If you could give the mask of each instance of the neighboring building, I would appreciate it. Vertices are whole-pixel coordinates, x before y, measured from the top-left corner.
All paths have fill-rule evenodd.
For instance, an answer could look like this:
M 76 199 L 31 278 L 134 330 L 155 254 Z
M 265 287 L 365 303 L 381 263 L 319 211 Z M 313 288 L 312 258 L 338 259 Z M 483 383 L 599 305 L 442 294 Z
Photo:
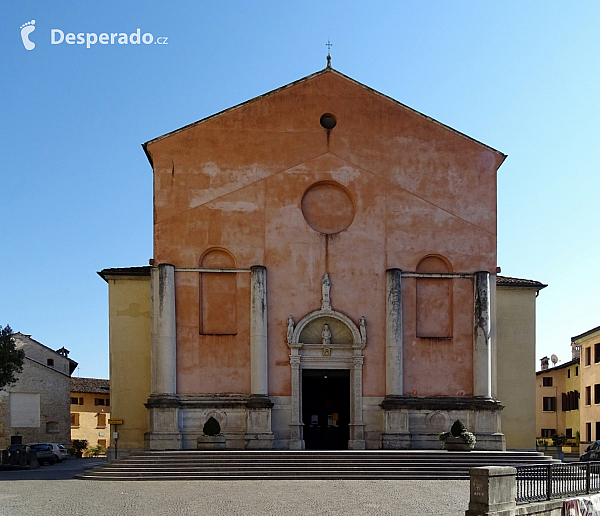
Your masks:
M 580 431 L 580 369 L 579 356 L 574 354 L 572 360 L 549 369 L 547 357 L 542 360 L 542 369 L 536 373 L 536 437 L 550 439 L 554 434 L 574 439 Z
M 496 361 L 523 357 L 534 372 L 535 294 L 545 285 L 506 277 L 496 292 L 496 172 L 506 156 L 329 68 L 144 144 L 154 175 L 154 255 L 150 266 L 100 271 L 109 286 L 110 364 L 112 417 L 124 420 L 119 429 L 119 449 L 193 449 L 208 416 L 218 419 L 229 448 L 351 448 L 439 448 L 437 436 L 460 417 L 477 436 L 477 449 L 505 449 L 501 427 L 502 391 L 509 401 L 510 433 L 526 420 L 528 434 L 533 434 L 532 413 L 525 415 L 515 406 L 523 396 L 501 383 L 511 381 L 511 371 Z M 503 322 L 526 330 L 522 336 L 496 326 L 496 311 Z M 532 448 L 531 436 L 513 446 Z
M 84 439 L 88 441 L 89 446 L 101 445 L 105 447 L 109 446 L 110 427 L 108 423 L 110 416 L 110 380 L 103 379 L 72 377 L 71 382 L 71 439 Z
M 71 376 L 78 363 L 68 358 L 69 351 L 64 348 L 55 351 L 34 340 L 28 335 L 17 332 L 14 336 L 17 348 L 25 350 L 25 358 L 22 371 L 19 375 L 17 382 L 0 390 L 0 449 L 4 449 L 11 444 L 46 442 L 54 442 L 64 444 L 70 444 L 69 399 Z
M 588 445 L 591 441 L 600 440 L 600 326 L 571 338 L 571 343 L 574 353 L 580 353 L 581 360 L 580 377 L 581 389 L 580 416 L 581 439 L 583 448 Z
M 536 330 L 536 299 L 539 293 L 546 285 L 536 281 L 498 276 L 496 284 L 496 337 L 498 386 L 497 397 L 505 407 L 502 412 L 502 431 L 505 435 L 507 449 L 531 450 L 536 448 L 536 388 L 533 374 L 535 370 Z

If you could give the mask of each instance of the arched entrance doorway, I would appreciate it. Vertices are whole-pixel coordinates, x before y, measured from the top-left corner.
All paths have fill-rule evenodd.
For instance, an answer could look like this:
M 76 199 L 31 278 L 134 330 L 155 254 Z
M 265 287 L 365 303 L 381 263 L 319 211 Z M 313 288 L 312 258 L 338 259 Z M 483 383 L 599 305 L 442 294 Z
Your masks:
M 331 308 L 327 291 L 322 308 L 307 315 L 294 327 L 293 317 L 289 316 L 287 342 L 290 349 L 292 407 L 289 449 L 365 449 L 364 424 L 362 416 L 362 376 L 363 358 L 362 351 L 366 345 L 366 323 L 362 316 L 358 326 L 346 315 Z M 344 414 L 347 414 L 347 434 L 345 429 Z M 334 423 L 334 413 L 338 422 Z

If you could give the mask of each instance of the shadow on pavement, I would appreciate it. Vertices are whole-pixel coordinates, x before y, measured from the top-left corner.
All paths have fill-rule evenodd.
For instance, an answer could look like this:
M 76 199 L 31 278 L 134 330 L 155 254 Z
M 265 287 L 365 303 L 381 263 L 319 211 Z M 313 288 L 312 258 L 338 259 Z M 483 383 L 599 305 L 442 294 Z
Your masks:
M 85 469 L 89 469 L 106 462 L 106 458 L 84 458 L 80 459 L 71 459 L 52 465 L 44 465 L 37 469 L 30 469 L 0 470 L 0 482 L 4 481 L 29 480 L 64 480 L 73 479 L 77 474 L 82 473 Z

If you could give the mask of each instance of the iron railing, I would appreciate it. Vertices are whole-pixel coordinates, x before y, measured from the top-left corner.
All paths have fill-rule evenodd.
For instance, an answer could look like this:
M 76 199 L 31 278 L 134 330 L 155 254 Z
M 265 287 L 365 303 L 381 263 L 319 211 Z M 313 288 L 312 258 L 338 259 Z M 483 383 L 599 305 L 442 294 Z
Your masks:
M 574 462 L 572 463 L 554 463 L 546 465 L 522 465 L 514 466 L 517 470 L 516 478 L 517 492 L 516 503 L 520 504 L 588 494 L 600 492 L 600 462 Z

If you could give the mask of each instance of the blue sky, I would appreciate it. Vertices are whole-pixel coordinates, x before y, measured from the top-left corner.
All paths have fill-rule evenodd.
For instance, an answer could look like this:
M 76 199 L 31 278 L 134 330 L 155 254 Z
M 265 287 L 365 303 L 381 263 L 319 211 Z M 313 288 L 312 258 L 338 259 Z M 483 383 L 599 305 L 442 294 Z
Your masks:
M 1 153 L 1 273 L 0 321 L 54 349 L 66 346 L 80 366 L 75 375 L 108 378 L 107 284 L 95 273 L 103 268 L 145 265 L 152 254 L 152 174 L 141 143 L 324 68 L 327 38 L 332 41 L 333 68 L 509 155 L 498 174 L 498 261 L 504 275 L 535 279 L 550 285 L 538 296 L 537 357 L 556 353 L 563 362 L 570 358 L 570 338 L 600 324 L 594 295 L 600 290 L 595 261 L 600 252 L 598 235 L 600 175 L 600 66 L 600 2 L 504 1 L 280 2 L 261 1 L 129 2 L 106 0 L 102 2 L 4 2 L 0 9 L 3 40 L 0 50 Z M 51 44 L 51 29 L 69 33 L 135 33 L 152 34 L 153 44 Z M 28 52 L 23 45 L 19 27 L 35 19 L 35 29 L 28 38 L 37 46 Z M 166 45 L 153 43 L 159 37 L 168 38 Z

